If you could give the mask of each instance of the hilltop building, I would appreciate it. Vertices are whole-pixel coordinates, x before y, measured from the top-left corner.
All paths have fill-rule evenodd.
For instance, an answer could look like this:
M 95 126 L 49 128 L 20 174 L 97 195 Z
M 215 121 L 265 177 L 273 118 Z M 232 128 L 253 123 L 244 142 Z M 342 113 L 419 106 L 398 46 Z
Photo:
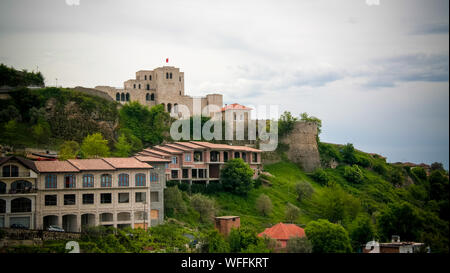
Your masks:
M 269 228 L 267 228 L 257 236 L 260 237 L 266 236 L 270 238 L 275 239 L 278 243 L 279 245 L 278 250 L 286 248 L 287 244 L 287 242 L 290 238 L 297 237 L 306 237 L 304 229 L 294 224 L 290 224 L 279 223 Z
M 123 89 L 107 86 L 96 86 L 95 89 L 105 92 L 113 99 L 123 104 L 130 101 L 137 101 L 141 104 L 151 107 L 157 105 L 162 104 L 167 112 L 178 114 L 179 112 L 178 105 L 186 105 L 192 117 L 194 104 L 194 97 L 185 94 L 184 85 L 184 72 L 181 72 L 180 69 L 172 66 L 165 66 L 150 70 L 137 70 L 135 79 L 125 80 Z M 219 112 L 223 105 L 223 96 L 220 94 L 209 94 L 204 97 L 200 97 L 201 106 L 201 110 L 208 105 L 213 105 L 217 106 L 217 112 Z M 211 110 L 210 115 L 213 115 Z

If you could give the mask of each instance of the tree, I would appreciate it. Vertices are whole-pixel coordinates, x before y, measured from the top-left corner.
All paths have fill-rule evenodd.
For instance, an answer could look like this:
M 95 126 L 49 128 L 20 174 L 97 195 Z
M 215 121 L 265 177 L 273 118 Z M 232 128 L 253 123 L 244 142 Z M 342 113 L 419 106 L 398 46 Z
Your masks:
M 266 216 L 271 213 L 272 209 L 272 203 L 270 198 L 266 195 L 265 194 L 261 194 L 256 201 L 256 208 L 258 212 L 264 216 Z
M 341 222 L 349 222 L 353 220 L 358 214 L 361 210 L 361 205 L 360 200 L 353 196 L 347 193 L 338 185 L 333 186 L 324 188 L 321 192 L 313 197 L 311 201 L 311 210 L 318 218 L 322 218 L 334 223 Z
M 364 176 L 362 171 L 359 167 L 359 166 L 355 164 L 351 166 L 345 166 L 344 171 L 344 177 L 350 182 L 359 184 L 363 182 Z
M 187 208 L 185 203 L 182 197 L 182 193 L 181 192 L 176 185 L 172 187 L 167 187 L 164 191 L 164 207 L 165 215 L 169 217 L 173 217 L 175 215 L 180 214 L 184 214 L 187 212 Z
M 425 168 L 419 167 L 415 167 L 411 169 L 411 171 L 415 176 L 423 181 L 425 181 L 427 178 L 427 174 L 425 170 L 423 169 Z
M 222 184 L 225 191 L 231 192 L 235 194 L 245 196 L 253 187 L 253 182 L 252 177 L 254 172 L 243 160 L 239 158 L 235 158 L 228 161 L 227 162 L 221 171 L 220 175 L 220 179 Z
M 322 122 L 319 118 L 312 116 L 307 116 L 309 115 L 305 112 L 303 113 L 301 113 L 300 118 L 301 116 L 301 121 L 310 122 L 312 122 L 316 124 L 317 126 L 318 136 L 319 136 L 321 132 Z
M 294 117 L 290 112 L 286 111 L 280 116 L 280 117 L 278 121 L 278 133 L 280 137 L 284 136 L 291 132 L 293 129 L 296 121 L 297 123 L 298 119 L 299 118 Z
M 306 236 L 304 237 L 294 237 L 290 238 L 287 242 L 286 249 L 288 253 L 311 253 L 313 248 L 312 243 L 308 240 Z
M 4 136 L 6 140 L 5 139 L 6 144 L 13 145 L 14 142 L 17 137 L 17 131 L 18 125 L 16 120 L 14 119 L 9 121 L 3 126 L 3 136 Z
M 296 192 L 298 196 L 296 200 L 301 201 L 305 199 L 309 199 L 312 195 L 314 193 L 314 189 L 309 182 L 304 181 L 300 181 L 302 182 L 297 183 L 295 187 Z
M 215 229 L 209 231 L 203 236 L 202 241 L 202 252 L 213 253 L 228 253 L 230 250 L 229 245 L 225 240 L 224 236 L 221 234 Z
M 81 154 L 82 154 L 84 158 L 94 158 L 105 157 L 109 156 L 110 153 L 108 145 L 108 140 L 103 139 L 103 137 L 101 133 L 95 133 L 85 137 L 82 143 L 81 148 Z
M 444 168 L 442 163 L 438 162 L 435 162 L 430 165 L 432 166 L 430 166 L 432 171 L 437 170 L 445 171 L 444 170 Z
M 59 160 L 75 159 L 80 149 L 79 144 L 75 141 L 66 141 L 60 146 L 58 156 Z
M 130 156 L 131 148 L 132 150 L 131 144 L 128 143 L 127 139 L 123 133 L 119 138 L 117 143 L 115 145 L 115 150 L 114 155 L 118 157 L 126 157 Z
M 311 242 L 313 246 L 313 253 L 346 253 L 351 252 L 351 248 L 350 239 L 346 230 L 340 225 L 331 223 L 328 220 L 321 219 L 309 222 L 305 229 L 306 236 Z
M 376 238 L 375 228 L 369 216 L 365 214 L 360 214 L 351 224 L 349 228 L 349 232 L 352 243 L 352 246 L 354 250 L 358 249 L 363 245 L 372 240 Z
M 42 144 L 47 142 L 51 134 L 51 132 L 49 124 L 45 121 L 39 121 L 36 125 L 32 126 L 32 134 L 38 144 Z
M 358 162 L 355 154 L 355 150 L 353 144 L 349 143 L 345 145 L 344 146 L 341 151 L 341 152 L 343 159 L 344 162 L 351 165 L 359 163 Z
M 322 168 L 317 168 L 312 175 L 313 179 L 323 186 L 327 185 L 330 180 L 330 179 L 328 175 Z
M 418 239 L 418 233 L 422 227 L 422 222 L 420 217 L 417 211 L 413 206 L 406 202 L 398 202 L 389 204 L 380 214 L 377 220 L 378 228 L 380 234 L 384 240 L 390 240 L 392 235 L 399 235 L 402 239 L 407 240 L 413 241 Z
M 290 203 L 289 202 L 286 206 L 285 214 L 285 218 L 288 223 L 294 223 L 298 218 L 300 213 L 300 209 L 294 205 Z
M 127 128 L 121 128 L 118 133 L 119 135 L 123 135 L 125 136 L 127 141 L 131 146 L 131 151 L 132 153 L 140 151 L 143 149 L 143 145 L 141 140 L 133 134 L 131 130 Z
M 195 194 L 191 197 L 191 206 L 198 212 L 200 216 L 200 221 L 205 222 L 213 221 L 216 211 L 216 205 L 213 199 L 211 199 L 199 193 Z
M 241 252 L 247 252 L 254 251 L 257 249 L 262 249 L 265 251 L 267 248 L 264 243 L 263 239 L 258 237 L 255 231 L 246 227 L 241 227 L 237 229 L 233 228 L 228 236 L 227 240 L 230 246 L 230 252 L 236 253 Z

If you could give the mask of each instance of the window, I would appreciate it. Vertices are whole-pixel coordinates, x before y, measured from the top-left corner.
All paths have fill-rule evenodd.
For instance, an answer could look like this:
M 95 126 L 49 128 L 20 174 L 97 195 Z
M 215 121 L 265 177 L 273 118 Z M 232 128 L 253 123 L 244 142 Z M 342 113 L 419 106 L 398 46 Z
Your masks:
M 146 90 L 150 90 L 150 85 L 148 83 L 146 86 Z
M 170 79 L 172 79 L 172 73 L 170 73 L 169 76 Z
M 57 204 L 57 195 L 45 195 L 45 206 L 56 206 Z
M 144 75 L 144 80 L 147 80 L 147 75 Z
M 181 83 L 181 77 L 180 75 L 179 80 Z
M 150 182 L 154 183 L 158 183 L 159 181 L 159 177 L 158 173 L 151 173 L 150 176 Z
M 210 161 L 213 162 L 218 162 L 220 157 L 220 153 L 217 151 L 211 151 L 210 154 Z
M 240 158 L 240 153 L 239 152 L 235 152 L 234 155 L 235 158 Z
M 129 221 L 131 218 L 131 214 L 128 212 L 121 212 L 117 214 L 117 221 Z M 118 227 L 119 229 L 119 224 Z
M 127 174 L 120 174 L 119 177 L 119 182 L 118 180 L 119 184 L 118 182 L 119 187 L 121 186 L 126 187 L 124 186 L 129 186 L 129 175 Z
M 242 153 L 242 157 L 243 161 L 246 161 L 246 153 Z
M 137 203 L 141 202 L 145 202 L 146 200 L 146 193 L 144 192 L 136 192 L 135 195 L 135 202 Z
M 126 93 L 126 101 L 130 101 L 130 94 L 128 93 Z
M 6 201 L 2 199 L 0 199 L 0 213 L 5 213 L 6 211 Z
M 125 101 L 125 94 L 123 93 L 121 93 L 121 101 Z
M 129 203 L 129 193 L 118 193 L 118 202 L 121 203 Z
M 172 158 L 172 164 L 177 164 L 177 157 L 175 156 L 173 157 Z
M 76 195 L 74 194 L 65 194 L 64 197 L 64 205 L 75 205 L 76 203 Z
M 112 185 L 112 176 L 108 174 L 104 174 L 102 175 L 101 176 L 101 187 L 111 187 Z
M 135 179 L 135 186 L 146 186 L 146 178 L 145 174 L 139 173 L 140 174 L 136 174 Z
M 195 151 L 194 154 L 194 162 L 202 162 L 203 160 L 203 152 L 197 151 Z
M 253 157 L 252 155 L 252 161 L 254 162 L 258 162 L 257 155 L 257 153 L 256 152 L 252 153 Z
M 150 97 L 150 100 L 153 101 L 155 100 L 155 95 L 152 93 Z
M 151 212 L 151 219 L 153 220 L 157 219 L 155 220 L 159 219 L 159 210 L 155 209 L 152 209 Z
M 172 170 L 171 173 L 172 178 L 178 178 L 178 170 Z
M 135 214 L 135 220 L 145 220 L 143 219 L 147 220 L 148 218 L 148 216 L 146 212 L 144 211 L 136 211 Z
M 103 222 L 112 222 L 113 220 L 113 214 L 111 213 L 104 213 L 100 214 L 100 221 Z
M 83 187 L 94 187 L 94 178 L 92 174 L 87 174 L 83 175 Z
M 57 176 L 53 174 L 49 174 L 45 176 L 45 188 L 57 188 Z
M 0 194 L 6 194 L 6 183 L 0 181 Z
M 94 204 L 94 194 L 83 194 L 82 199 L 83 197 L 83 204 Z
M 100 200 L 102 204 L 108 204 L 112 203 L 112 194 L 110 193 L 104 193 L 100 194 L 100 199 L 102 200 Z
M 166 169 L 169 168 L 169 163 L 165 163 L 165 167 Z
M 136 89 L 136 84 L 133 84 L 133 89 Z
M 116 93 L 116 101 L 120 101 L 120 93 Z
M 192 178 L 197 178 L 197 169 L 192 169 Z
M 75 176 L 71 174 L 69 175 L 65 175 L 64 178 L 65 184 L 65 188 L 75 188 L 76 186 Z
M 185 154 L 185 160 L 186 162 L 190 162 L 191 160 L 191 154 Z
M 32 208 L 31 200 L 27 198 L 16 198 L 11 201 L 11 213 L 30 212 L 31 212 Z
M 228 160 L 228 152 L 224 152 L 224 162 L 227 162 Z
M 182 169 L 182 178 L 189 178 L 189 169 Z
M 170 78 L 169 77 L 169 73 L 167 71 L 166 73 L 166 79 Z
M 149 101 L 150 100 L 150 96 L 148 92 L 146 95 L 146 101 Z
M 149 80 L 152 80 L 152 75 L 149 75 Z
M 138 89 L 141 89 L 141 84 L 138 84 Z
M 18 167 L 14 165 L 7 165 L 2 168 L 3 176 L 4 177 L 18 177 L 19 175 Z
M 151 195 L 150 200 L 152 203 L 155 202 L 159 202 L 159 192 L 151 192 Z

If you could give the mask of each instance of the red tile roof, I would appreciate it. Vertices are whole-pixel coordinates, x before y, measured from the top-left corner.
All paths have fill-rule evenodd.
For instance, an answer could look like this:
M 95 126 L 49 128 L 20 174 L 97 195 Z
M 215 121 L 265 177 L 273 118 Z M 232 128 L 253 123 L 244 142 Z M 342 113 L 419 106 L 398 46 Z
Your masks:
M 152 162 L 156 163 L 161 162 L 165 163 L 166 162 L 171 162 L 170 160 L 161 158 L 160 157 L 148 156 L 143 156 L 137 155 L 139 156 L 135 156 L 135 158 L 142 162 Z
M 170 156 L 170 154 L 168 153 L 166 153 L 152 149 L 148 148 L 146 149 L 145 149 L 141 152 L 144 152 L 157 155 L 160 156 Z
M 183 153 L 182 151 L 172 148 L 165 146 L 158 145 L 153 147 L 155 149 L 160 150 L 166 153 L 175 154 L 179 154 Z
M 273 239 L 282 240 L 288 240 L 292 237 L 302 237 L 306 236 L 303 228 L 301 228 L 294 224 L 289 224 L 279 223 L 270 228 L 266 228 L 262 233 L 258 234 L 258 237 L 261 237 L 265 235 Z
M 175 142 L 175 144 L 180 145 L 194 149 L 200 149 L 204 150 L 206 148 L 203 146 L 199 146 L 201 145 L 194 144 L 194 142 Z
M 200 141 L 191 141 L 191 143 L 193 143 L 197 145 L 199 145 L 212 149 L 216 149 L 227 150 L 231 149 L 230 146 L 231 145 L 221 144 L 212 143 Z
M 226 106 L 221 109 L 222 112 L 228 110 L 251 110 L 253 109 L 239 104 L 237 103 L 233 103 L 235 104 L 231 104 Z
M 100 158 L 98 159 L 72 159 L 66 160 L 70 163 L 75 167 L 80 170 L 115 170 L 115 168 Z
M 36 165 L 36 166 L 39 172 L 43 173 L 48 172 L 79 172 L 79 170 L 74 166 L 67 161 L 37 161 L 33 163 Z
M 120 169 L 128 169 L 133 168 L 148 169 L 153 168 L 152 166 L 146 163 L 142 162 L 137 159 L 133 157 L 129 157 L 131 158 L 103 158 L 104 161 L 111 165 L 115 168 Z
M 167 145 L 167 147 L 176 149 L 181 150 L 186 152 L 190 152 L 194 150 L 192 148 L 188 148 L 188 147 L 176 144 L 165 144 L 166 147 Z

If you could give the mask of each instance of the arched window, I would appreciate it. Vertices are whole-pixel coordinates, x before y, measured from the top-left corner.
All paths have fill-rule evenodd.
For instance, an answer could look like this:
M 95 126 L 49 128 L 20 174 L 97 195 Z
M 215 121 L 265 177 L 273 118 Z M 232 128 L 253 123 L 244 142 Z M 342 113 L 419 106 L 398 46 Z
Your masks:
M 91 174 L 87 174 L 83 175 L 83 187 L 94 187 L 94 176 Z
M 14 181 L 11 185 L 11 190 L 15 192 L 16 193 L 21 193 L 28 192 L 32 189 L 32 185 L 33 186 L 31 182 L 23 180 L 17 180 L 19 181 Z
M 152 78 L 152 75 L 149 75 L 149 79 L 151 82 Z
M 47 174 L 45 177 L 45 188 L 57 188 L 57 176 L 54 174 Z
M 117 92 L 116 95 L 116 101 L 120 101 L 120 93 Z
M 148 92 L 146 95 L 146 101 L 149 101 L 150 99 L 150 95 Z
M 121 93 L 121 101 L 125 101 L 125 94 L 123 93 Z
M 155 100 L 155 96 L 153 92 L 150 96 L 150 100 L 153 101 Z
M 121 212 L 117 214 L 117 221 L 129 221 L 131 218 L 131 214 L 128 212 Z
M 145 174 L 141 173 L 139 173 L 135 175 L 135 186 L 146 186 L 146 178 Z
M 133 89 L 136 89 L 136 84 L 133 84 Z
M 67 175 L 65 175 L 64 178 L 64 182 L 65 188 L 75 188 L 76 185 L 75 176 L 71 174 Z
M 6 201 L 2 199 L 0 199 L 0 213 L 6 213 Z
M 176 102 L 174 105 L 174 113 L 178 113 L 178 105 Z
M 169 73 L 167 71 L 166 73 L 166 79 L 170 78 L 169 77 Z
M 129 101 L 130 99 L 130 94 L 128 93 L 126 93 L 126 101 Z
M 6 183 L 0 181 L 0 194 L 6 194 Z
M 11 201 L 11 212 L 14 213 L 27 212 L 31 212 L 31 200 L 27 198 L 16 198 Z
M 170 103 L 168 103 L 167 107 L 167 111 L 170 113 L 172 109 L 172 104 Z
M 120 186 L 129 186 L 129 176 L 130 175 L 126 174 L 123 173 L 119 175 L 118 184 Z
M 147 80 L 147 75 L 144 75 L 144 80 Z
M 2 168 L 3 176 L 4 177 L 18 177 L 19 175 L 18 167 L 15 165 L 7 165 Z
M 158 173 L 151 173 L 150 182 L 153 183 L 158 183 L 159 181 L 159 177 Z
M 138 89 L 141 89 L 141 84 L 138 84 Z
M 101 176 L 101 187 L 111 187 L 112 185 L 112 176 L 108 174 L 104 174 L 102 175 Z
M 148 83 L 146 86 L 146 90 L 150 90 L 150 85 Z
M 169 76 L 170 79 L 172 79 L 172 73 L 170 73 Z
M 100 222 L 112 222 L 113 220 L 113 214 L 111 213 L 101 213 L 100 216 Z

